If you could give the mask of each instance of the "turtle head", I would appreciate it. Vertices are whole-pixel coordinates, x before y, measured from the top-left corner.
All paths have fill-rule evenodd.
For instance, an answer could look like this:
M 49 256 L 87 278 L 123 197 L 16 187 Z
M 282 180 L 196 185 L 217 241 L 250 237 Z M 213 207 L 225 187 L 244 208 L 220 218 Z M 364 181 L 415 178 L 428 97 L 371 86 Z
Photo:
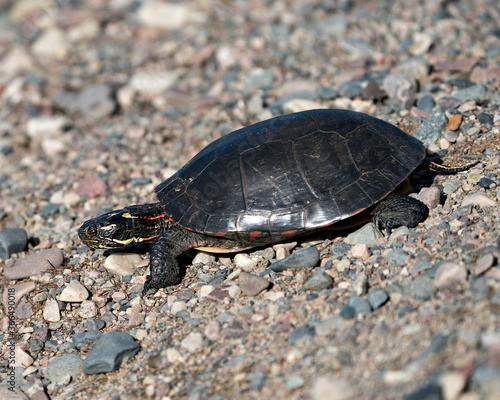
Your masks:
M 125 246 L 136 241 L 134 230 L 134 219 L 127 217 L 128 212 L 124 209 L 107 213 L 93 219 L 88 220 L 78 229 L 78 234 L 83 243 L 89 247 L 95 249 L 113 249 Z
M 83 243 L 89 247 L 95 249 L 116 249 L 136 242 L 153 241 L 164 231 L 167 223 L 163 207 L 158 203 L 129 206 L 123 209 L 113 211 L 89 220 L 84 223 L 78 230 L 78 234 Z

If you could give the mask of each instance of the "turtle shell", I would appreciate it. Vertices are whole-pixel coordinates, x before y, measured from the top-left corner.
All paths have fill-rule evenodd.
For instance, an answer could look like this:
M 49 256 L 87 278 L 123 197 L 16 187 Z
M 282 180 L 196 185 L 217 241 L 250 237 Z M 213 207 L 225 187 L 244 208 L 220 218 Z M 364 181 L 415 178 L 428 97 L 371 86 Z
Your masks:
M 235 131 L 211 143 L 175 174 L 156 188 L 156 193 L 167 214 L 180 225 L 195 232 L 232 239 L 242 244 L 275 242 L 337 223 L 366 209 L 392 192 L 425 158 L 425 149 L 421 142 L 387 122 L 354 111 L 321 109 L 280 116 Z

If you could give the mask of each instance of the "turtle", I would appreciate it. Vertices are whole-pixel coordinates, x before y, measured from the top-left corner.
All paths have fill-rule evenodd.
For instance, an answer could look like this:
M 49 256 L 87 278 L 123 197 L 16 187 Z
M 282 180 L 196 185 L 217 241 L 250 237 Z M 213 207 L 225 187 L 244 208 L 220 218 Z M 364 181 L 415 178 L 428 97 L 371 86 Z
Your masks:
M 455 173 L 470 168 L 473 164 L 458 168 L 437 164 L 427 159 L 425 146 L 417 139 L 389 123 L 363 113 L 336 109 L 317 109 L 275 117 L 237 130 L 214 141 L 203 149 L 175 174 L 154 189 L 159 202 L 129 206 L 104 214 L 83 223 L 78 232 L 83 243 L 93 249 L 114 249 L 135 243 L 150 243 L 150 274 L 146 278 L 143 292 L 180 284 L 177 256 L 191 248 L 214 252 L 234 252 L 289 240 L 313 231 L 358 224 L 356 217 L 366 215 L 387 232 L 398 226 L 414 227 L 428 215 L 428 207 L 418 200 L 397 192 L 409 175 L 422 164 L 431 170 Z

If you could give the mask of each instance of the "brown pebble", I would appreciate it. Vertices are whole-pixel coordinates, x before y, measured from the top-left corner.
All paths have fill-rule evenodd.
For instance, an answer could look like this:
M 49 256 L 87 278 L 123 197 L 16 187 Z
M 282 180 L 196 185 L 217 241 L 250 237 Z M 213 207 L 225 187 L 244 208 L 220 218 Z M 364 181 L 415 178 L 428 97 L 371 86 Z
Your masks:
M 16 259 L 8 263 L 4 268 L 4 274 L 7 279 L 15 280 L 29 277 L 39 275 L 53 267 L 56 268 L 62 265 L 63 259 L 63 253 L 61 249 L 55 248 L 43 250 L 20 259 Z
M 93 198 L 98 197 L 104 194 L 108 189 L 108 185 L 103 179 L 96 175 L 87 175 L 81 179 L 78 183 L 76 190 L 75 190 L 77 194 L 81 196 L 85 196 L 89 198 Z
M 428 188 L 423 188 L 420 192 L 417 198 L 426 205 L 430 209 L 434 209 L 439 203 L 441 194 L 439 188 L 435 186 L 432 186 Z
M 241 289 L 243 294 L 247 296 L 255 296 L 261 292 L 269 287 L 270 282 L 263 278 L 246 272 L 242 272 L 238 279 L 238 283 Z
M 463 118 L 461 114 L 454 114 L 448 121 L 448 128 L 453 131 L 455 131 L 459 129 Z
M 495 260 L 495 258 L 492 253 L 488 253 L 479 258 L 476 263 L 476 267 L 474 271 L 475 275 L 478 276 L 484 273 L 490 269 L 493 265 Z

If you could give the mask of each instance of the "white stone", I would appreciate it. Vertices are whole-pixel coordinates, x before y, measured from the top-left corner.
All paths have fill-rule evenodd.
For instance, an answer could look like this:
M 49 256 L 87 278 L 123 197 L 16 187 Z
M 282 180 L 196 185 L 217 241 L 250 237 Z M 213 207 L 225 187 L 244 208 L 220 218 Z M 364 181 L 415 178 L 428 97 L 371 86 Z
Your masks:
M 133 275 L 136 268 L 140 266 L 144 265 L 144 261 L 139 254 L 131 253 L 122 253 L 118 254 L 113 254 L 107 257 L 105 261 L 104 266 L 109 272 L 115 275 L 123 277 L 129 275 Z
M 205 285 L 201 287 L 198 293 L 200 298 L 206 297 L 213 291 L 215 287 L 211 285 Z
M 53 299 L 50 299 L 46 301 L 43 311 L 43 317 L 46 321 L 51 322 L 59 322 L 60 320 L 60 311 L 59 306 L 57 300 Z
M 477 192 L 467 195 L 463 200 L 461 206 L 466 206 L 471 204 L 482 208 L 487 207 L 495 207 L 498 203 L 494 200 L 489 198 L 485 193 L 481 192 Z
M 228 293 L 231 298 L 236 298 L 240 296 L 242 292 L 240 287 L 237 285 L 231 285 L 227 290 Z
M 200 349 L 203 343 L 203 338 L 201 333 L 199 332 L 190 332 L 181 342 L 181 347 L 185 348 L 186 349 L 191 353 L 195 352 Z
M 184 362 L 184 360 L 180 353 L 177 349 L 173 348 L 167 348 L 166 353 L 168 361 L 174 364 L 181 362 Z
M 234 262 L 236 267 L 245 272 L 251 272 L 255 271 L 258 267 L 264 265 L 265 261 L 262 257 L 258 256 L 251 256 L 245 253 L 238 253 L 234 258 Z
M 312 398 L 315 400 L 338 400 L 351 399 L 353 395 L 353 386 L 348 382 L 344 380 L 330 376 L 325 375 L 317 378 L 314 382 L 312 386 Z
M 187 306 L 186 305 L 183 301 L 177 301 L 173 303 L 170 309 L 171 313 L 174 315 L 183 310 L 186 310 Z
M 294 99 L 290 100 L 283 104 L 282 108 L 285 113 L 292 113 L 310 110 L 315 109 L 320 109 L 327 108 L 322 105 L 314 101 L 306 99 L 302 99 L 298 98 L 299 99 Z
M 67 39 L 67 35 L 59 28 L 50 28 L 39 37 L 31 47 L 33 54 L 40 58 L 44 58 L 46 57 L 58 60 L 64 60 L 68 55 L 69 47 L 69 43 Z
M 62 134 L 63 128 L 68 125 L 68 120 L 63 116 L 53 116 L 51 117 L 35 117 L 28 120 L 26 125 L 27 133 L 30 138 L 34 140 L 41 140 L 48 137 L 56 137 Z
M 192 265 L 201 264 L 207 264 L 215 262 L 216 258 L 213 254 L 207 253 L 208 252 L 199 251 L 193 259 L 192 261 Z
M 188 4 L 178 3 L 171 3 L 160 1 L 151 1 L 147 2 L 144 2 L 138 12 L 138 18 L 140 23 L 147 26 L 165 29 L 178 29 L 190 24 L 197 22 L 203 22 L 206 18 L 204 14 L 196 11 Z
M 2 61 L 1 64 L 2 74 L 6 74 L 2 78 L 6 77 L 11 79 L 15 75 L 20 72 L 32 70 L 33 66 L 33 60 L 31 56 L 24 49 L 19 47 L 14 47 Z
M 98 36 L 100 32 L 100 25 L 98 19 L 94 18 L 87 18 L 81 22 L 77 25 L 70 28 L 67 34 L 69 40 L 75 42 L 79 42 L 89 40 L 94 38 Z
M 63 290 L 60 295 L 59 300 L 65 302 L 78 302 L 78 303 L 82 302 L 88 298 L 89 294 L 86 288 L 79 282 L 75 280 L 71 280 L 67 286 Z
M 439 381 L 441 385 L 443 397 L 443 400 L 457 400 L 464 389 L 467 383 L 467 378 L 465 374 L 459 372 L 452 371 L 444 373 L 440 378 Z
M 170 71 L 154 71 L 138 70 L 131 78 L 129 84 L 130 87 L 139 93 L 146 96 L 150 96 L 158 94 L 166 90 L 172 86 L 180 76 L 180 72 L 178 70 Z

